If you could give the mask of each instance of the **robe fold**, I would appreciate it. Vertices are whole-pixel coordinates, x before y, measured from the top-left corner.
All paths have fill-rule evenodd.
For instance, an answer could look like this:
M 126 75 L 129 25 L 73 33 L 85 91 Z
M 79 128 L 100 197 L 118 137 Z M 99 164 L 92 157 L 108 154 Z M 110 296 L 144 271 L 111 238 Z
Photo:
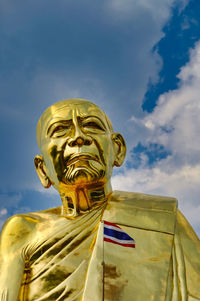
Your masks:
M 21 300 L 31 301 L 56 300 L 80 300 L 82 295 L 88 266 L 88 263 L 92 253 L 95 238 L 100 220 L 102 210 L 103 206 L 98 209 L 79 217 L 74 220 L 69 220 L 65 218 L 53 218 L 55 219 L 49 229 L 49 237 L 45 237 L 40 241 L 35 241 L 28 245 L 25 252 L 25 256 L 27 264 L 25 268 L 25 276 L 22 283 L 21 292 Z M 38 232 L 43 229 L 38 228 Z M 47 218 L 51 218 L 50 214 Z M 48 227 L 48 223 L 47 221 L 46 227 Z

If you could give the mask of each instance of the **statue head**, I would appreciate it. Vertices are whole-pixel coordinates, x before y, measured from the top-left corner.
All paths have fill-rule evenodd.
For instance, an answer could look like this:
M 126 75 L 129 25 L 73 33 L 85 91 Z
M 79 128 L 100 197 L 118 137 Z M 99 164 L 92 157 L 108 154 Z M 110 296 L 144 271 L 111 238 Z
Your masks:
M 37 172 L 43 186 L 47 188 L 53 185 L 60 193 L 63 188 L 68 186 L 73 187 L 79 187 L 106 184 L 111 178 L 113 166 L 120 166 L 125 158 L 126 148 L 124 138 L 118 133 L 114 133 L 111 123 L 106 114 L 96 105 L 88 100 L 80 99 L 68 99 L 56 103 L 47 109 L 42 115 L 38 123 L 37 130 L 37 139 L 41 154 L 35 157 L 35 164 Z

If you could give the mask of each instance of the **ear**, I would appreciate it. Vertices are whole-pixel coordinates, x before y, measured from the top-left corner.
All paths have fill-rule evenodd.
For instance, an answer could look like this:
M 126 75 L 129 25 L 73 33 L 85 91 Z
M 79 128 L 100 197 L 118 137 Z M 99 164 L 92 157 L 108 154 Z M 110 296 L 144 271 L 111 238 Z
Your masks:
M 112 140 L 114 144 L 115 152 L 115 158 L 114 165 L 118 167 L 121 166 L 124 160 L 126 153 L 126 144 L 124 139 L 122 135 L 118 133 L 114 133 L 113 135 L 112 133 Z
M 50 180 L 47 175 L 46 170 L 45 164 L 42 156 L 38 155 L 36 157 L 35 155 L 34 161 L 35 167 L 40 180 L 42 185 L 45 187 L 43 188 L 49 188 L 52 184 Z

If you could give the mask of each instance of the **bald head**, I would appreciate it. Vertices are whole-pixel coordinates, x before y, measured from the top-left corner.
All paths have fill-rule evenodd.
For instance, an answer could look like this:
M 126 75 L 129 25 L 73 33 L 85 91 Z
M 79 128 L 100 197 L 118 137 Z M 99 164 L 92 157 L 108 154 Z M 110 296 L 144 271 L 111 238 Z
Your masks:
M 126 151 L 125 143 L 123 137 L 118 133 L 113 133 L 112 125 L 105 113 L 96 105 L 89 100 L 81 99 L 68 99 L 56 103 L 50 107 L 42 114 L 37 127 L 37 139 L 41 154 L 35 157 L 35 164 L 37 172 L 44 187 L 48 187 L 52 184 L 60 193 L 63 188 L 60 187 L 63 185 L 88 185 L 100 183 L 107 183 L 112 175 L 113 166 L 120 166 L 123 162 Z
M 75 99 L 67 99 L 57 102 L 48 108 L 46 110 L 41 116 L 38 123 L 37 128 L 37 140 L 39 148 L 40 148 L 41 144 L 41 137 L 44 136 L 47 130 L 49 123 L 52 119 L 60 119 L 58 118 L 68 119 L 69 117 L 70 112 L 75 109 L 79 111 L 80 116 L 83 115 L 92 115 L 95 111 L 99 116 L 99 118 L 103 117 L 106 121 L 107 126 L 111 133 L 113 132 L 113 128 L 111 123 L 108 117 L 107 116 L 97 105 L 90 101 L 85 99 L 73 98 Z

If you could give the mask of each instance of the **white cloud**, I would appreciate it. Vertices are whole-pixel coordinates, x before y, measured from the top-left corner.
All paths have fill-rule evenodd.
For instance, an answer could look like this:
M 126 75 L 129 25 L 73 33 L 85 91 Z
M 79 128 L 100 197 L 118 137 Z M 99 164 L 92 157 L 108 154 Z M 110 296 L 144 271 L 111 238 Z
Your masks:
M 36 182 L 38 183 L 35 183 L 34 187 L 33 187 L 35 191 L 40 192 L 40 193 L 45 195 L 49 197 L 53 197 L 54 198 L 56 196 L 58 196 L 58 191 L 52 186 L 49 188 L 48 189 L 44 188 L 40 182 Z
M 8 213 L 6 208 L 4 208 L 0 210 L 0 217 L 7 214 Z
M 149 131 L 149 136 L 148 140 L 156 143 L 160 143 L 164 145 L 166 149 L 173 152 L 172 160 L 176 157 L 176 159 L 180 158 L 185 162 L 197 164 L 195 162 L 200 160 L 200 141 L 199 137 L 200 119 L 200 98 L 199 94 L 200 78 L 200 43 L 197 43 L 195 47 L 190 54 L 190 60 L 188 64 L 182 68 L 178 76 L 180 82 L 178 90 L 171 91 L 160 96 L 157 106 L 152 114 L 146 116 L 143 121 L 145 126 Z
M 1 228 L 5 222 L 8 216 L 8 214 L 7 216 L 8 212 L 6 208 L 2 208 L 0 211 L 0 230 Z
M 165 22 L 168 18 L 170 13 L 170 9 L 175 2 L 179 4 L 182 8 L 183 6 L 183 2 L 187 1 L 183 1 L 179 0 L 180 1 L 168 0 L 163 1 L 157 0 L 139 0 L 141 1 L 135 0 L 109 0 L 111 1 L 107 1 L 107 7 L 113 12 L 117 14 L 117 16 L 123 19 L 129 17 L 133 18 L 142 13 L 142 14 L 146 12 L 150 14 L 155 21 L 159 23 L 161 22 Z
M 148 147 L 148 143 L 153 143 L 162 144 L 170 154 L 167 158 L 155 162 L 151 168 L 146 164 L 147 160 L 143 159 L 143 163 L 139 169 L 126 170 L 123 174 L 116 175 L 113 179 L 113 188 L 132 191 L 138 191 L 148 193 L 174 196 L 178 198 L 180 207 L 193 225 L 196 228 L 199 222 L 200 208 L 200 139 L 199 131 L 200 127 L 200 98 L 199 94 L 200 80 L 200 42 L 198 42 L 190 53 L 190 61 L 183 67 L 178 75 L 180 81 L 177 89 L 164 94 L 160 96 L 157 105 L 152 113 L 147 115 L 144 119 L 139 119 L 132 117 L 131 122 L 141 129 L 137 138 L 140 142 Z M 140 136 L 143 130 L 144 135 Z

